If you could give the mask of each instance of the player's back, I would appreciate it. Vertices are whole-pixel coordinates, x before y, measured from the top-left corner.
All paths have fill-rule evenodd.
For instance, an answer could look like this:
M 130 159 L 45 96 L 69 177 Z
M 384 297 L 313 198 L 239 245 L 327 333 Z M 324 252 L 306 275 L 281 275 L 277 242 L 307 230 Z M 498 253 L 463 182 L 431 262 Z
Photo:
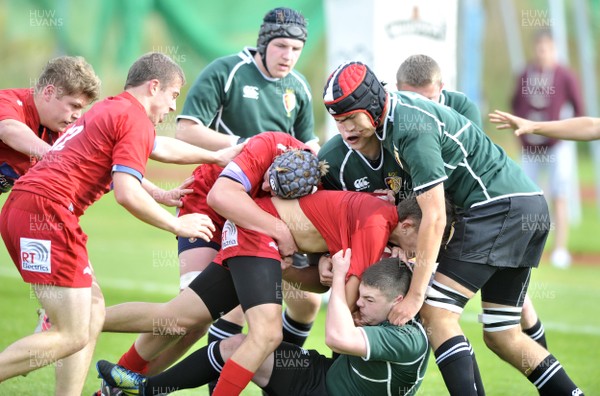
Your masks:
M 64 205 L 80 217 L 88 206 L 97 200 L 110 189 L 113 169 L 115 165 L 131 168 L 138 173 L 140 180 L 145 172 L 145 166 L 153 147 L 155 136 L 154 128 L 141 104 L 132 96 L 126 92 L 117 96 L 107 98 L 96 104 L 73 125 L 64 134 L 38 164 L 27 174 L 19 179 L 13 189 L 27 191 L 47 197 Z

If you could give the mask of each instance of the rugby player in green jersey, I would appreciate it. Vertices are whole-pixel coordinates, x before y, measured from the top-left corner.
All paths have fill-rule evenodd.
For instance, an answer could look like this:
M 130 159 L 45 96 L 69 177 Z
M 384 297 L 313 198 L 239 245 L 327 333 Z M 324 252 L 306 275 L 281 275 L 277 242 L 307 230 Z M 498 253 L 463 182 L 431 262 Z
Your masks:
M 341 65 L 332 73 L 325 86 L 324 101 L 327 110 L 335 119 L 340 131 L 347 131 L 363 139 L 375 135 L 392 154 L 400 167 L 411 176 L 413 190 L 423 213 L 417 244 L 416 264 L 410 288 L 403 301 L 394 306 L 389 317 L 392 323 L 403 324 L 419 311 L 428 331 L 429 339 L 435 351 L 436 361 L 451 395 L 483 394 L 482 384 L 476 385 L 474 358 L 459 323 L 464 305 L 481 289 L 483 313 L 480 318 L 484 326 L 484 339 L 492 351 L 523 373 L 537 387 L 540 394 L 582 394 L 555 357 L 520 331 L 521 308 L 532 268 L 538 265 L 550 226 L 547 204 L 541 191 L 506 154 L 501 148 L 492 143 L 482 130 L 467 118 L 418 94 L 404 92 L 388 93 L 367 66 L 359 62 L 348 62 Z M 462 218 L 455 223 L 454 237 L 440 250 L 440 243 L 445 223 L 445 194 L 462 212 Z M 435 261 L 440 261 L 433 283 L 428 285 Z

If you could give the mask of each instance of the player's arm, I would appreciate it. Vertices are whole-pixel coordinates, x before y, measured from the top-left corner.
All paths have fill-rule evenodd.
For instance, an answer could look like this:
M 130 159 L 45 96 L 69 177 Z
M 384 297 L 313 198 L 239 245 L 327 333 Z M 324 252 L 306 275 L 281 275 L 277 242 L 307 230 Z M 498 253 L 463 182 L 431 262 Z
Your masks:
M 0 140 L 13 149 L 28 156 L 33 156 L 39 159 L 48 152 L 51 146 L 38 137 L 36 135 L 27 125 L 17 120 L 11 119 L 7 119 L 0 121 Z
M 233 146 L 237 144 L 240 137 L 235 135 L 229 135 L 218 132 L 204 125 L 198 121 L 182 118 L 178 120 L 175 138 L 201 148 L 209 150 L 218 150 Z
M 182 203 L 181 198 L 186 195 L 192 193 L 194 189 L 188 188 L 193 182 L 194 178 L 190 176 L 179 186 L 171 190 L 165 190 L 157 186 L 149 180 L 145 178 L 142 179 L 142 186 L 147 193 L 157 202 L 166 206 L 175 207 L 181 207 Z
M 409 290 L 402 302 L 395 305 L 390 312 L 388 319 L 394 324 L 402 325 L 415 316 L 424 302 L 425 294 L 439 251 L 446 222 L 444 186 L 442 182 L 434 187 L 418 195 L 416 199 L 422 212 L 422 218 L 417 237 L 417 247 L 412 279 Z
M 209 192 L 207 198 L 207 202 L 217 213 L 233 222 L 238 226 L 265 234 L 277 241 L 279 250 L 282 257 L 290 256 L 298 250 L 290 231 L 285 222 L 262 210 L 254 201 L 241 183 L 228 177 L 221 176 L 217 180 Z
M 162 136 L 157 136 L 155 140 L 155 146 L 149 158 L 160 162 L 180 164 L 198 164 L 203 163 L 216 164 L 222 167 L 226 166 L 242 149 L 244 145 L 238 145 L 215 151 L 207 150 L 184 142 L 173 138 Z
M 330 288 L 320 283 L 318 267 L 314 266 L 309 266 L 305 268 L 299 268 L 292 266 L 290 266 L 282 271 L 282 278 L 298 287 L 300 289 L 306 291 L 318 293 L 324 293 Z
M 362 331 L 355 326 L 350 309 L 347 304 L 346 287 L 346 275 L 350 265 L 351 254 L 351 250 L 347 249 L 344 253 L 343 249 L 332 256 L 333 266 L 333 278 L 331 290 L 331 294 L 328 305 L 326 320 L 326 343 L 329 348 L 338 353 L 359 356 L 366 356 L 367 352 L 367 346 L 365 338 Z
M 493 113 L 489 114 L 490 122 L 498 124 L 496 129 L 514 129 L 516 136 L 527 134 L 535 134 L 545 136 L 550 138 L 583 141 L 588 141 L 600 139 L 600 118 L 588 117 L 579 117 L 556 121 L 536 122 L 515 116 L 509 113 L 497 110 Z
M 146 192 L 142 186 L 139 178 L 131 173 L 128 168 L 123 167 L 123 171 L 113 171 L 113 190 L 116 201 L 137 218 L 149 224 L 172 233 L 179 236 L 201 238 L 209 242 L 215 228 L 208 216 L 201 214 L 192 214 L 176 217 L 171 214 L 154 201 L 150 195 Z

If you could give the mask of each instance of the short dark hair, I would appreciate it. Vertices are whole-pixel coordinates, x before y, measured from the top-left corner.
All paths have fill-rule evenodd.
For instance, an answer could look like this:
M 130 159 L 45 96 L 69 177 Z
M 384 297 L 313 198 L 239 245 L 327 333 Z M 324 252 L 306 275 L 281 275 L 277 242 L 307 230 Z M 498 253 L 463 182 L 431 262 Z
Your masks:
M 410 56 L 401 64 L 397 72 L 396 77 L 398 87 L 405 84 L 415 87 L 423 87 L 433 83 L 442 83 L 442 77 L 441 70 L 437 62 L 432 58 L 426 55 L 419 54 Z
M 411 281 L 412 273 L 405 263 L 398 258 L 386 258 L 379 261 L 366 269 L 362 276 L 361 283 L 367 286 L 378 289 L 390 301 L 394 299 L 400 295 L 404 296 L 408 291 Z
M 159 80 L 163 88 L 170 85 L 179 79 L 184 86 L 185 82 L 185 74 L 179 65 L 168 56 L 159 52 L 150 52 L 138 58 L 130 68 L 127 77 L 124 89 L 132 88 L 139 86 L 148 81 L 155 79 Z
M 420 227 L 422 216 L 422 212 L 420 207 L 414 194 L 411 194 L 397 204 L 398 221 L 400 222 L 407 219 L 411 219 L 417 229 Z M 445 199 L 446 225 L 442 239 L 442 244 L 446 244 L 450 236 L 452 226 L 456 219 L 456 211 L 454 205 L 450 199 L 447 196 Z

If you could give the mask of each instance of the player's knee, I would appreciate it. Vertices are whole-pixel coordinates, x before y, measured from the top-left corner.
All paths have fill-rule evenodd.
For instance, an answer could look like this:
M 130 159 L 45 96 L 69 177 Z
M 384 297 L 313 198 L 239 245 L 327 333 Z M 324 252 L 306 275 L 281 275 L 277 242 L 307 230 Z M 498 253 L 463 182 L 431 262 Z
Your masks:
M 98 334 L 90 334 L 90 329 L 88 328 L 83 327 L 67 332 L 62 332 L 62 339 L 61 344 L 66 346 L 67 351 L 65 352 L 69 355 L 80 351 L 87 346 L 92 338 L 96 338 Z
M 497 353 L 502 351 L 506 345 L 513 345 L 515 336 L 521 334 L 520 329 L 521 307 L 500 307 L 498 308 L 483 308 L 483 314 L 479 315 L 479 321 L 484 325 L 484 342 L 488 348 Z
M 516 327 L 515 328 L 507 330 L 495 332 L 485 331 L 483 333 L 483 339 L 486 346 L 497 355 L 503 355 L 506 350 L 510 348 L 517 343 L 515 331 L 516 329 L 520 334 L 520 329 Z
M 90 322 L 90 337 L 94 338 L 98 336 L 102 332 L 102 328 L 104 324 L 106 313 L 106 309 L 104 303 L 99 304 L 92 307 Z
M 251 338 L 255 343 L 264 346 L 265 348 L 274 350 L 283 340 L 282 326 L 281 321 L 265 321 L 257 326 L 249 325 L 249 331 L 247 336 Z
M 200 275 L 202 271 L 190 271 L 186 273 L 183 273 L 180 277 L 180 292 L 187 288 L 196 277 Z

